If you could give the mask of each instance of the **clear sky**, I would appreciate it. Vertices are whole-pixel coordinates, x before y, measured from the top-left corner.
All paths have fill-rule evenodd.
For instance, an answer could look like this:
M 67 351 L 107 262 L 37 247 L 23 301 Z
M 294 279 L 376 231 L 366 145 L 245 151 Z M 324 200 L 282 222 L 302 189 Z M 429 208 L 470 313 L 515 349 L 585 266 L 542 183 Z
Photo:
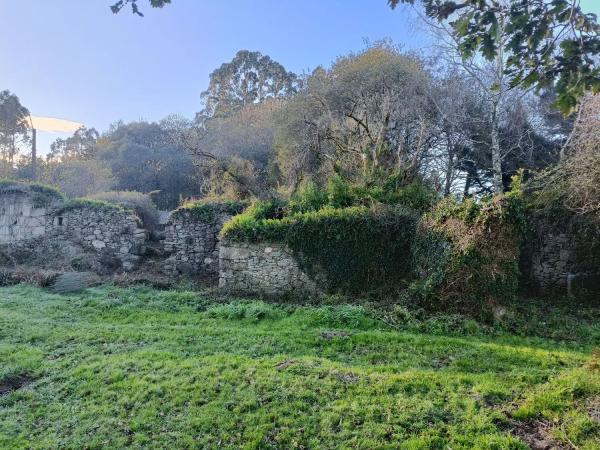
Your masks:
M 161 10 L 152 10 L 146 0 L 139 1 L 146 17 L 138 18 L 125 9 L 118 15 L 111 14 L 109 7 L 116 0 L 0 0 L 0 90 L 8 89 L 18 95 L 25 106 L 35 115 L 64 118 L 105 130 L 110 123 L 120 119 L 127 121 L 141 119 L 156 120 L 174 112 L 191 118 L 200 108 L 199 95 L 207 86 L 209 73 L 222 63 L 230 60 L 239 49 L 260 50 L 296 73 L 312 69 L 320 64 L 328 65 L 335 57 L 363 47 L 364 39 L 375 40 L 388 37 L 410 49 L 426 46 L 426 39 L 404 9 L 391 11 L 384 0 L 178 0 Z M 39 150 L 44 153 L 58 134 L 40 133 Z M 583 0 L 588 11 L 600 13 L 600 0 Z

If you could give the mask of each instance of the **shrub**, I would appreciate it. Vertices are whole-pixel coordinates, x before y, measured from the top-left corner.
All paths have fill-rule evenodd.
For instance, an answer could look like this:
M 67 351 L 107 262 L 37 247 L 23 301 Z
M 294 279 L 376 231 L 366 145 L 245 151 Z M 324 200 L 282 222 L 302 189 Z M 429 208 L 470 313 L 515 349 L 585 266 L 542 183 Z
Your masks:
M 327 196 L 329 205 L 335 208 L 343 208 L 358 204 L 363 202 L 367 196 L 367 192 L 359 192 L 359 190 L 344 180 L 337 174 L 329 179 L 327 187 Z
M 344 180 L 337 174 L 329 179 L 326 190 L 322 191 L 312 182 L 306 183 L 298 193 L 291 199 L 289 207 L 291 213 L 315 211 L 324 207 L 343 208 L 353 206 L 369 206 L 379 203 L 394 205 L 401 205 L 415 210 L 424 211 L 430 209 L 437 199 L 437 194 L 433 188 L 421 180 L 406 182 L 400 174 L 390 176 L 364 186 L 353 184 Z
M 328 197 L 327 193 L 319 189 L 319 188 L 314 182 L 310 181 L 302 186 L 298 193 L 292 196 L 289 205 L 290 212 L 295 213 L 302 213 L 312 211 L 316 211 L 327 205 L 328 201 Z
M 314 278 L 323 281 L 329 291 L 355 293 L 372 291 L 381 287 L 397 287 L 410 272 L 410 243 L 416 230 L 417 216 L 413 211 L 381 205 L 375 207 L 325 208 L 315 211 L 295 214 L 273 219 L 274 204 L 255 204 L 242 214 L 231 219 L 222 229 L 222 235 L 229 240 L 247 242 L 283 242 L 290 248 L 305 271 Z
M 449 198 L 439 203 L 433 211 L 425 216 L 420 225 L 413 247 L 414 264 L 418 280 L 411 284 L 410 291 L 426 307 L 446 310 L 457 310 L 478 314 L 489 312 L 491 308 L 514 297 L 518 289 L 519 275 L 520 238 L 525 227 L 525 215 L 518 183 L 515 192 L 480 201 L 468 200 L 461 203 Z
M 121 206 L 126 209 L 134 211 L 141 220 L 147 230 L 153 231 L 158 228 L 159 216 L 158 211 L 149 194 L 145 194 L 134 191 L 109 191 L 95 194 L 85 197 L 86 200 L 99 201 Z

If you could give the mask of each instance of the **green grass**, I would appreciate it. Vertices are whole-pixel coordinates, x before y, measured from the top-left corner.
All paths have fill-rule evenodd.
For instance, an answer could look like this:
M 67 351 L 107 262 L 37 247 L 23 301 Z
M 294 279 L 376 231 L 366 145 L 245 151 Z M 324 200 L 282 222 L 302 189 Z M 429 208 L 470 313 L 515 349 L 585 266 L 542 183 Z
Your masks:
M 460 335 L 432 320 L 430 330 L 421 322 L 403 329 L 391 328 L 374 318 L 361 306 L 295 307 L 276 306 L 256 301 L 215 304 L 193 292 L 107 287 L 90 289 L 83 294 L 60 296 L 29 286 L 0 288 L 0 386 L 15 380 L 28 380 L 22 387 L 0 396 L 0 449 L 187 448 L 434 449 L 524 449 L 528 447 L 511 431 L 515 420 L 529 421 L 534 418 L 552 423 L 554 440 L 587 449 L 600 447 L 600 425 L 589 412 L 589 405 L 600 398 L 599 361 L 591 356 L 600 335 L 600 310 L 589 307 L 574 332 L 571 321 L 559 339 L 522 335 L 528 328 L 522 322 L 509 331 L 469 327 L 470 335 Z

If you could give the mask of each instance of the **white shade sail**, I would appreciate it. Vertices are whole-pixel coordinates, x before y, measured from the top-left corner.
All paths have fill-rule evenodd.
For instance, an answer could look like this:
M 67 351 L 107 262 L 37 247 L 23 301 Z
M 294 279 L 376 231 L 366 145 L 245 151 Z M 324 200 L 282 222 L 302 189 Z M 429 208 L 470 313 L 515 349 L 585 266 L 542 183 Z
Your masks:
M 43 131 L 55 133 L 59 133 L 63 132 L 68 133 L 72 133 L 84 125 L 81 123 L 63 119 L 49 117 L 45 117 L 32 115 L 31 118 L 34 128 L 40 131 Z M 27 124 L 30 126 L 29 119 Z

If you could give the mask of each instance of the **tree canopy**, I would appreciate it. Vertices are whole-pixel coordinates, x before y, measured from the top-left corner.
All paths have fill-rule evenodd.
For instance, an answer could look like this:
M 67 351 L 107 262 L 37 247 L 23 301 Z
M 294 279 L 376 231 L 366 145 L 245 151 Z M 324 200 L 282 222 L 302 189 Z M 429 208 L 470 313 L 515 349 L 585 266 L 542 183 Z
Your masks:
M 600 92 L 600 67 L 596 64 L 600 49 L 600 27 L 595 14 L 586 13 L 581 9 L 579 0 L 493 0 L 489 1 L 473 0 L 454 1 L 448 0 L 420 0 L 427 16 L 442 22 L 448 21 L 453 29 L 462 55 L 468 57 L 477 52 L 490 61 L 503 52 L 508 56 L 505 71 L 511 86 L 535 87 L 539 89 L 553 87 L 557 93 L 556 105 L 566 114 L 572 113 L 577 107 L 580 100 L 587 91 Z M 416 0 L 388 0 L 389 5 L 394 8 L 401 3 L 415 4 Z
M 208 118 L 218 116 L 226 116 L 248 105 L 262 102 L 268 98 L 280 98 L 289 96 L 297 91 L 298 83 L 298 75 L 288 71 L 279 63 L 262 53 L 245 50 L 240 50 L 230 62 L 222 64 L 219 68 L 211 73 L 208 89 L 200 95 L 205 108 L 199 113 L 198 118 Z
M 20 102 L 19 98 L 8 90 L 0 91 L 0 155 L 2 156 L 3 162 L 11 164 L 18 152 L 19 143 L 28 141 L 29 121 L 28 123 L 29 111 Z

